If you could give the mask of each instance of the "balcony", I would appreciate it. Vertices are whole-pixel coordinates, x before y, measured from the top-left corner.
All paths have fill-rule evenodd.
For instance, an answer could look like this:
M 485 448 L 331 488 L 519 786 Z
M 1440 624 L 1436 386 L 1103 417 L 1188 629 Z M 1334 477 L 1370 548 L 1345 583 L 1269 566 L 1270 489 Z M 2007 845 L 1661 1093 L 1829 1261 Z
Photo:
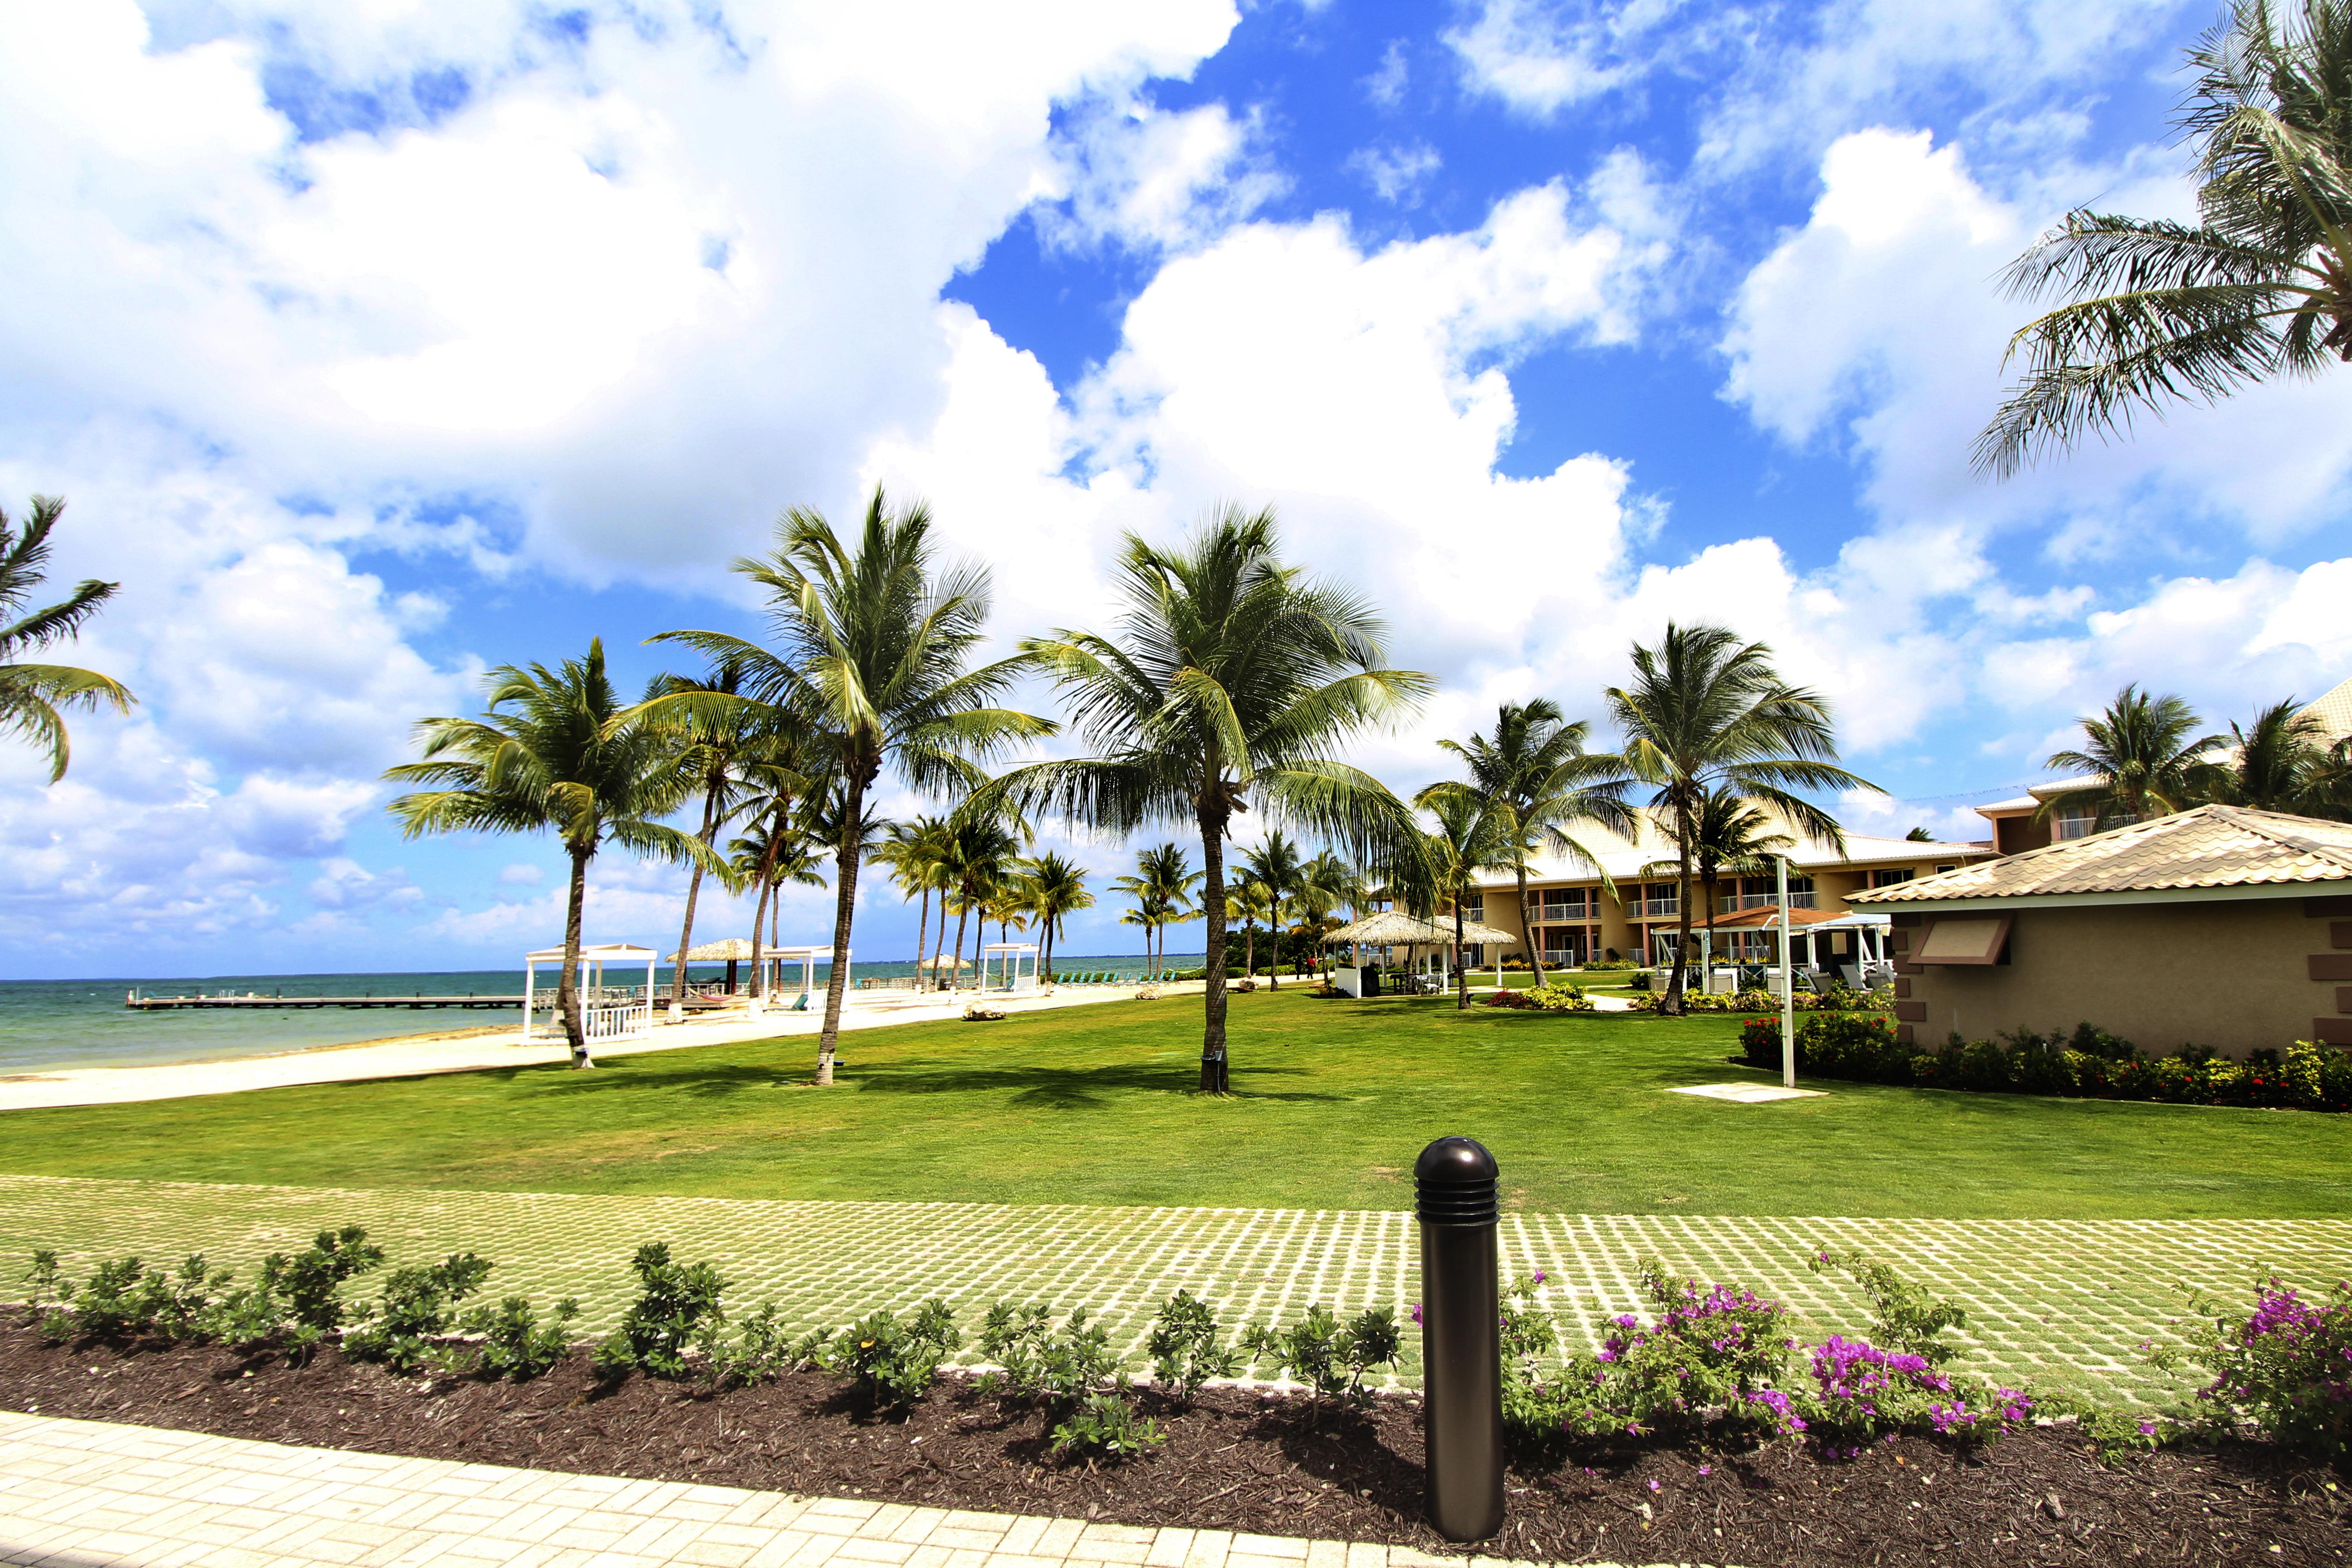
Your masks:
M 1636 918 L 1660 918 L 1679 916 L 1678 894 L 1632 900 L 1628 907 L 1629 914 Z
M 1743 893 L 1721 900 L 1717 907 L 1727 912 L 1737 912 L 1754 909 L 1777 907 L 1777 895 L 1769 893 L 1759 894 Z M 1792 889 L 1789 900 L 1791 909 L 1817 909 L 1817 897 L 1813 889 Z

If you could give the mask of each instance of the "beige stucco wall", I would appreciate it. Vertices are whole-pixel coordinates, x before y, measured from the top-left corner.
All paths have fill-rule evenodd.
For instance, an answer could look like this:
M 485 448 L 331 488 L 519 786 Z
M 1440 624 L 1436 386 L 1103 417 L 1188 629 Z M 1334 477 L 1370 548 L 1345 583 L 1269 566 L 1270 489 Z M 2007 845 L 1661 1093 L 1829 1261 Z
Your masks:
M 1990 1038 L 2016 1028 L 2068 1030 L 2085 1020 L 2136 1043 L 2152 1057 L 2193 1042 L 2235 1056 L 2312 1037 L 2315 1017 L 2336 1014 L 2336 986 L 2308 979 L 2308 955 L 2329 951 L 2329 921 L 2305 916 L 2299 898 L 2015 910 L 2009 964 L 1980 967 L 1899 965 L 1897 1010 L 1922 1046 L 1939 1045 L 1954 1029 L 1969 1039 Z

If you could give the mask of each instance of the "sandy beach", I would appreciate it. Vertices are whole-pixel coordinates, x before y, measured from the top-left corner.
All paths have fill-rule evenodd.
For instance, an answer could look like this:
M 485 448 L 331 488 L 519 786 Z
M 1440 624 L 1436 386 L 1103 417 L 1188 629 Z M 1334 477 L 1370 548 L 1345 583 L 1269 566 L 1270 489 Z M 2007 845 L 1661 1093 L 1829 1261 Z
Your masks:
M 121 1103 L 238 1092 L 249 1089 L 563 1063 L 569 1057 L 562 1040 L 520 1042 L 520 1023 L 205 1062 L 136 1067 L 63 1069 L 0 1078 L 0 1110 Z M 770 1011 L 758 1016 L 734 1010 L 672 1025 L 659 1018 L 647 1037 L 603 1043 L 594 1053 L 599 1058 L 750 1040 L 814 1036 L 820 1032 L 822 1012 Z M 977 995 L 877 992 L 853 994 L 841 1019 L 844 1032 L 960 1017 Z M 990 997 L 986 1005 L 1008 1015 L 1132 999 L 1136 986 L 1060 986 L 1048 994 Z M 1164 999 L 1201 995 L 1202 982 L 1177 983 L 1158 987 Z

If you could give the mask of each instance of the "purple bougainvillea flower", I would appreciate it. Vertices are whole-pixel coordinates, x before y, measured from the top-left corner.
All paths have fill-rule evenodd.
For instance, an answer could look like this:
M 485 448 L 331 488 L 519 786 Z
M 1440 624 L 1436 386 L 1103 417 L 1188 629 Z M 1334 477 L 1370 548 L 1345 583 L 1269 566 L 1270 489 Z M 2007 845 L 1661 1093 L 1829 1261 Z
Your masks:
M 2155 1436 L 2157 1430 L 2155 1422 L 2143 1420 L 2138 1425 L 2138 1429 L 2141 1435 L 2147 1436 Z
M 1661 1483 L 1653 1478 L 1646 1482 L 1647 1489 L 1654 1493 L 1661 1489 Z
M 1703 1478 L 1712 1474 L 1712 1466 L 1704 1464 L 1697 1468 L 1697 1474 Z

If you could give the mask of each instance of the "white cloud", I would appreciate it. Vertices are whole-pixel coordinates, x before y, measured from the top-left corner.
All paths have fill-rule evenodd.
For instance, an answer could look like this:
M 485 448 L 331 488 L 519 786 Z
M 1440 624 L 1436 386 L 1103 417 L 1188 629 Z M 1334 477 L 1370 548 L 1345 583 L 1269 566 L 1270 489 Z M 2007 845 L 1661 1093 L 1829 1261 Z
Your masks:
M 1410 79 L 1410 62 L 1402 39 L 1390 41 L 1384 50 L 1378 68 L 1360 83 L 1369 102 L 1384 109 L 1394 109 L 1402 103 Z
M 1058 142 L 1054 178 L 1035 216 L 1048 244 L 1074 249 L 1113 241 L 1136 249 L 1173 249 L 1198 244 L 1252 214 L 1286 189 L 1287 181 L 1258 145 L 1264 134 L 1255 116 L 1237 120 L 1219 102 L 1180 112 L 1160 110 L 1143 99 L 1125 95 L 1088 102 L 1073 115 L 1066 136 Z
M 1422 142 L 1408 144 L 1363 147 L 1350 155 L 1346 166 L 1366 183 L 1382 201 L 1394 205 L 1412 205 L 1418 203 L 1423 189 L 1442 165 L 1442 158 L 1435 149 Z

